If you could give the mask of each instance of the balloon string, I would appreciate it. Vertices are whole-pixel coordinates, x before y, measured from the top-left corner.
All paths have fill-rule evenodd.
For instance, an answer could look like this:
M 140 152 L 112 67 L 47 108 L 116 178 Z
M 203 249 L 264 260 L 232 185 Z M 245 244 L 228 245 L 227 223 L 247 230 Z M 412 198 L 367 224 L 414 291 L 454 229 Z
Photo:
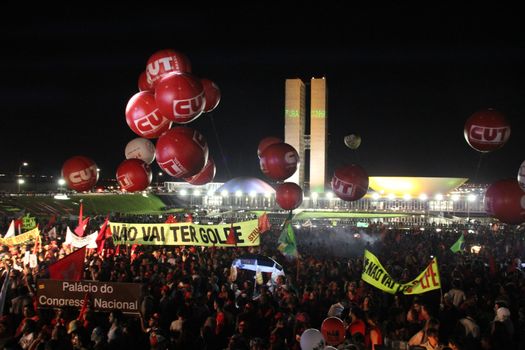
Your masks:
M 232 178 L 231 173 L 226 160 L 221 143 L 220 142 L 217 131 L 215 125 L 213 115 L 211 112 L 209 116 L 211 121 L 212 126 L 215 136 L 223 162 L 226 168 L 228 176 L 228 180 Z
M 473 179 L 473 183 L 476 183 L 477 181 L 479 171 L 481 167 L 482 162 L 484 153 L 480 153 L 477 165 L 475 172 L 474 178 Z

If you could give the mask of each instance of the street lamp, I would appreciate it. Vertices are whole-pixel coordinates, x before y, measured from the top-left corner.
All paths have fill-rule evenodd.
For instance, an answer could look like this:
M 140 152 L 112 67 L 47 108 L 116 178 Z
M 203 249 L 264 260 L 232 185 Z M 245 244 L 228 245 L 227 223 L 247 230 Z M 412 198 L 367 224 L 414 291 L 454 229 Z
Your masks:
M 20 185 L 26 182 L 22 179 L 21 180 L 22 175 L 21 170 L 22 172 L 22 167 L 27 167 L 29 164 L 26 162 L 22 162 L 19 167 L 18 176 L 18 193 L 20 193 Z

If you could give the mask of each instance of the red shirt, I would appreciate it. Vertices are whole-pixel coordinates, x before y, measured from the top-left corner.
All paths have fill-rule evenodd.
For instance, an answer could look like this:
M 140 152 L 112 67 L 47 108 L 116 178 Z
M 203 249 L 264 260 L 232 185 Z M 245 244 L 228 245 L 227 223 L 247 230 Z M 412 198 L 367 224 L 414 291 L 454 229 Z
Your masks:
M 366 333 L 366 329 L 364 321 L 359 319 L 355 319 L 357 320 L 351 322 L 348 327 L 348 331 L 352 336 L 356 333 L 361 333 L 364 337 Z

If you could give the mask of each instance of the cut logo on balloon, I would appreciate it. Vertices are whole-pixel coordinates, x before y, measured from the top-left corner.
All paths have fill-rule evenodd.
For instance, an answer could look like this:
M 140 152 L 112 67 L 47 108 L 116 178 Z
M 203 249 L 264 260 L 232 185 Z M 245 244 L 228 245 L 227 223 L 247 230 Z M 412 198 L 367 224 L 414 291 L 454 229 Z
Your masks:
M 87 181 L 91 180 L 93 177 L 97 177 L 97 165 L 93 165 L 85 169 L 79 171 L 73 172 L 69 175 L 69 179 L 72 183 L 77 184 Z
M 120 175 L 122 176 L 118 176 L 117 180 L 123 189 L 126 190 L 132 186 L 133 186 L 133 181 L 126 175 Z
M 135 127 L 141 132 L 145 135 L 151 134 L 155 132 L 160 128 L 172 122 L 161 115 L 158 109 L 155 109 L 153 112 L 143 117 L 134 120 Z
M 333 190 L 346 196 L 353 196 L 355 191 L 355 189 L 354 184 L 345 182 L 338 178 L 334 176 L 333 180 L 332 181 L 332 186 Z
M 477 125 L 471 125 L 469 132 L 469 137 L 474 140 L 480 143 L 489 144 L 494 144 L 505 143 L 508 139 L 510 135 L 510 127 L 498 127 L 494 128 L 481 126 Z
M 173 100 L 173 114 L 177 120 L 177 118 L 193 118 L 197 114 L 202 112 L 205 103 L 204 96 L 204 92 L 203 92 L 197 96 L 190 99 L 178 100 Z
M 170 175 L 174 177 L 181 177 L 187 174 L 188 170 L 182 166 L 180 162 L 179 162 L 175 159 L 170 159 L 165 162 L 161 163 L 159 163 L 159 166 Z

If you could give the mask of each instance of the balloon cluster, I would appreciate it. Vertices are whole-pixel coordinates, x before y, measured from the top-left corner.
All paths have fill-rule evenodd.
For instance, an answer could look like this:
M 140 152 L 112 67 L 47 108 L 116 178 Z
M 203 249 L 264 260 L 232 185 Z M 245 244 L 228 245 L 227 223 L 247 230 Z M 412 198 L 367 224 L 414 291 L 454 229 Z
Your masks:
M 186 55 L 171 49 L 157 51 L 149 57 L 144 71 L 139 75 L 138 84 L 139 91 L 129 99 L 125 111 L 126 121 L 130 129 L 140 137 L 129 142 L 125 150 L 126 160 L 122 162 L 117 171 L 117 181 L 123 190 L 131 192 L 143 190 L 149 186 L 152 178 L 150 165 L 155 159 L 160 168 L 172 177 L 181 178 L 193 185 L 203 185 L 213 180 L 216 170 L 214 161 L 209 155 L 209 150 L 205 137 L 198 131 L 190 127 L 178 125 L 172 128 L 172 124 L 188 124 L 203 114 L 214 110 L 219 104 L 221 95 L 218 86 L 211 80 L 197 77 L 192 74 L 190 61 Z M 155 146 L 149 139 L 158 139 Z
M 507 224 L 519 224 L 525 222 L 525 162 L 523 162 L 518 171 L 517 179 L 507 179 L 499 180 L 491 184 L 486 191 L 484 200 L 486 213 Z M 504 114 L 492 108 L 480 110 L 474 113 L 466 120 L 463 131 L 465 139 L 469 146 L 482 154 L 494 151 L 503 147 L 509 139 L 511 134 L 511 127 Z
M 293 175 L 296 171 L 300 160 L 297 152 L 294 147 L 284 142 L 279 138 L 274 136 L 270 136 L 260 140 L 257 151 L 261 171 L 269 178 L 279 182 L 284 181 Z M 303 200 L 303 189 L 294 182 L 283 182 L 278 185 L 276 191 L 276 202 L 283 210 L 292 210 L 300 206 Z

